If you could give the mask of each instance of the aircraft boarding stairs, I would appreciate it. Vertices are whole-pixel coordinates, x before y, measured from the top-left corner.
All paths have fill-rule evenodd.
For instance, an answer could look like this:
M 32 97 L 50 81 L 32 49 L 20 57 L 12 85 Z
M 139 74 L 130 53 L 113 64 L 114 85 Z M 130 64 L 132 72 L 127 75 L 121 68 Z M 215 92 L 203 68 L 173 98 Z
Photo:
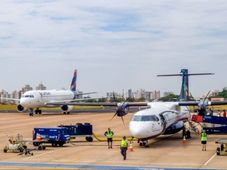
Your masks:
M 202 131 L 202 125 L 200 123 L 192 121 L 188 121 L 188 125 L 187 125 L 189 128 L 190 129 L 196 133 L 196 134 L 200 134 Z
M 191 120 L 195 122 L 203 125 L 203 129 L 205 129 L 207 133 L 227 133 L 227 119 L 226 117 L 214 116 L 207 115 L 203 116 L 197 115 L 193 115 Z

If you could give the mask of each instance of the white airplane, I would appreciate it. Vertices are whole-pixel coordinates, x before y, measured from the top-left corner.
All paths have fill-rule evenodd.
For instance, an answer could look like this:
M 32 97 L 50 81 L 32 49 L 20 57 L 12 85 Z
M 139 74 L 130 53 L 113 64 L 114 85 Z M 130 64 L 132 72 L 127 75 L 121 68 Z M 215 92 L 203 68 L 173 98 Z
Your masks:
M 35 110 L 35 114 L 40 114 L 43 112 L 39 109 L 42 107 L 60 107 L 64 114 L 69 114 L 73 108 L 74 107 L 70 104 L 77 101 L 87 100 L 89 99 L 77 99 L 75 98 L 79 95 L 83 95 L 95 93 L 96 92 L 82 93 L 77 94 L 76 88 L 77 70 L 75 70 L 74 73 L 70 88 L 69 90 L 34 90 L 28 91 L 23 94 L 20 99 L 9 98 L 5 98 L 3 99 L 17 101 L 20 103 L 17 105 L 17 109 L 20 113 L 21 112 L 28 110 L 29 110 L 29 115 L 33 117 L 33 110 Z
M 160 135 L 173 134 L 178 132 L 183 129 L 184 125 L 184 122 L 189 120 L 190 118 L 190 114 L 188 108 L 184 106 L 179 106 L 179 102 L 152 102 L 146 104 L 151 107 L 150 108 L 139 111 L 134 114 L 129 124 L 129 130 L 132 136 L 138 138 L 139 141 L 141 146 L 145 146 L 147 143 L 149 138 L 150 139 L 156 137 Z
M 84 105 L 89 106 L 87 105 L 98 106 L 113 106 L 117 108 L 115 113 L 113 117 L 117 116 L 122 118 L 123 121 L 123 116 L 127 115 L 129 107 L 134 106 L 148 106 L 148 108 L 139 111 L 134 114 L 129 124 L 129 129 L 132 136 L 138 138 L 141 146 L 145 146 L 148 142 L 148 139 L 154 138 L 160 135 L 173 134 L 178 132 L 183 129 L 185 121 L 188 121 L 191 117 L 189 111 L 188 106 L 198 106 L 199 113 L 204 114 L 208 106 L 213 105 L 220 105 L 227 104 L 227 101 L 217 102 L 207 102 L 206 100 L 200 101 L 183 101 L 189 99 L 189 90 L 188 76 L 197 75 L 212 75 L 212 73 L 204 73 L 188 74 L 188 69 L 182 69 L 181 72 L 183 74 L 165 75 L 166 76 L 182 76 L 182 87 L 180 95 L 180 101 L 176 102 L 144 102 L 136 103 L 132 102 L 114 103 L 80 103 L 75 105 Z M 158 76 L 163 76 L 162 74 Z

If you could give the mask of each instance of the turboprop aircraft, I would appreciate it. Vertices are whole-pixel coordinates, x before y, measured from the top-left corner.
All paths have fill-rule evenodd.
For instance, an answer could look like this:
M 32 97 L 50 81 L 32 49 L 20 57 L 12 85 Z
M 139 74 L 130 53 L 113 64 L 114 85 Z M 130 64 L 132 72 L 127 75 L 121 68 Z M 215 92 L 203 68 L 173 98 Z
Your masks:
M 23 94 L 20 99 L 9 98 L 5 98 L 3 99 L 17 101 L 20 103 L 17 105 L 17 109 L 20 113 L 21 112 L 28 110 L 29 110 L 29 115 L 33 117 L 33 111 L 35 108 L 35 114 L 40 114 L 43 112 L 39 109 L 42 107 L 60 107 L 64 114 L 69 114 L 73 107 L 71 104 L 73 102 L 88 100 L 89 99 L 77 99 L 75 98 L 79 95 L 85 95 L 94 93 L 96 92 L 82 93 L 82 94 L 77 92 L 76 89 L 77 70 L 74 71 L 74 72 L 72 81 L 69 90 L 34 90 L 28 91 Z M 61 104 L 58 103 L 60 102 Z
M 168 76 L 182 76 L 182 83 L 180 97 L 178 102 L 150 102 L 132 103 L 128 102 L 118 103 L 80 103 L 77 105 L 109 106 L 113 106 L 117 107 L 114 117 L 117 116 L 122 118 L 123 121 L 123 116 L 127 115 L 129 106 L 149 106 L 147 109 L 141 110 L 137 112 L 133 115 L 131 120 L 129 124 L 129 130 L 132 136 L 138 138 L 141 146 L 145 146 L 148 142 L 148 138 L 149 139 L 156 137 L 160 135 L 173 134 L 178 132 L 183 129 L 184 125 L 184 121 L 188 121 L 191 117 L 187 106 L 191 105 L 198 106 L 199 110 L 203 110 L 205 108 L 209 105 L 220 105 L 227 104 L 227 101 L 217 102 L 195 101 L 185 101 L 189 99 L 189 90 L 188 76 L 197 75 L 212 75 L 212 73 L 204 73 L 188 74 L 188 69 L 182 69 L 181 74 L 167 75 L 164 76 Z M 165 75 L 158 75 L 163 76 Z

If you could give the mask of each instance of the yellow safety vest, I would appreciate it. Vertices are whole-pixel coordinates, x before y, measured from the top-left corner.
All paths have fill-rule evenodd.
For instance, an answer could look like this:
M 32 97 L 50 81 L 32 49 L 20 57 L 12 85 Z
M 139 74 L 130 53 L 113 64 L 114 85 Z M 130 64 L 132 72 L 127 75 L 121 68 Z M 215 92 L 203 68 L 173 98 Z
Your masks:
M 107 131 L 106 134 L 107 139 L 108 138 L 112 138 L 113 136 L 113 132 L 111 131 Z
M 204 132 L 202 132 L 201 137 L 201 141 L 207 141 L 207 134 Z
M 121 147 L 123 148 L 127 148 L 128 146 L 128 141 L 123 139 L 121 142 Z

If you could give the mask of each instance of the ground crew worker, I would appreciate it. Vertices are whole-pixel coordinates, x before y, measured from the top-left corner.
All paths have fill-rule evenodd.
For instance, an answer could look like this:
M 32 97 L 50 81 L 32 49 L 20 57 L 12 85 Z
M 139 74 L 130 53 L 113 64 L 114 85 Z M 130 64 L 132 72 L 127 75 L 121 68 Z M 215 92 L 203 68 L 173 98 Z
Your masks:
M 123 140 L 122 138 L 120 146 L 121 154 L 123 156 L 123 160 L 126 160 L 128 145 L 128 141 L 127 141 L 125 136 L 123 136 Z
M 203 130 L 201 134 L 201 141 L 202 147 L 202 151 L 206 151 L 207 135 L 205 131 L 206 130 Z
M 109 128 L 108 129 L 104 134 L 107 138 L 108 148 L 108 149 L 112 148 L 112 142 L 113 140 L 112 139 L 114 134 L 112 130 Z

